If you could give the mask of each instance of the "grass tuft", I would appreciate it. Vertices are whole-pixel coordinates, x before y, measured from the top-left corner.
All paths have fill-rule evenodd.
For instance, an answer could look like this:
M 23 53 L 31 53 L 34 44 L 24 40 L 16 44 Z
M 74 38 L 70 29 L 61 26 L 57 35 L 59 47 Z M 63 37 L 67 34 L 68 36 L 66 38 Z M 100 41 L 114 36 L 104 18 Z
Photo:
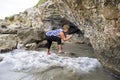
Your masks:
M 47 1 L 48 0 L 39 0 L 39 1 L 36 5 L 36 7 L 41 4 Z

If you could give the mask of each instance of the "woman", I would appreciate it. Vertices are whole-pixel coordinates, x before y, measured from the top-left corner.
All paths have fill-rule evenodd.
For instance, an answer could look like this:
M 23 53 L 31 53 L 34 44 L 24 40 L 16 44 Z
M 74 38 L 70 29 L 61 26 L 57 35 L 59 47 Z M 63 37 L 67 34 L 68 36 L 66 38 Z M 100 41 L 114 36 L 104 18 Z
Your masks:
M 52 42 L 53 41 L 57 42 L 58 46 L 58 53 L 61 53 L 62 51 L 62 45 L 61 38 L 64 42 L 65 41 L 69 40 L 72 36 L 73 35 L 70 35 L 66 37 L 65 35 L 66 31 L 67 33 L 70 27 L 68 25 L 64 25 L 63 28 L 64 29 L 57 29 L 50 31 L 46 33 L 47 45 L 47 54 L 50 55 L 50 49 Z

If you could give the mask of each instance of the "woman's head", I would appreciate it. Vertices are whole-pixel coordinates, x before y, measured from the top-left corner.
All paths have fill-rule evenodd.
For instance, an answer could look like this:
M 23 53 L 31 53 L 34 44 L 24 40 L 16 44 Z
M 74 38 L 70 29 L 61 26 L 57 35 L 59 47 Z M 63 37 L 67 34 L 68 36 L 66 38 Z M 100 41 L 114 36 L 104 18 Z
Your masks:
M 69 32 L 68 31 L 70 27 L 69 25 L 64 25 L 63 27 L 63 31 L 65 32 Z

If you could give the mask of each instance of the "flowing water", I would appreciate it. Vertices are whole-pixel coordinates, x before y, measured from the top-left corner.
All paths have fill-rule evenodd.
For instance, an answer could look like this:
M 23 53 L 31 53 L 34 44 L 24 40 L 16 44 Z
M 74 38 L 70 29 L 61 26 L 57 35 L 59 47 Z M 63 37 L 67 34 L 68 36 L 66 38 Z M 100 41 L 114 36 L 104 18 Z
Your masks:
M 82 57 L 73 58 L 69 57 L 65 57 L 52 53 L 51 55 L 47 55 L 46 52 L 42 51 L 31 51 L 16 49 L 16 50 L 9 52 L 5 54 L 0 54 L 0 56 L 4 57 L 3 61 L 1 62 L 0 63 L 0 80 L 42 80 L 44 79 L 40 77 L 47 77 L 45 76 L 40 76 L 40 74 L 46 72 L 44 71 L 49 71 L 51 68 L 60 67 L 67 69 L 71 69 L 72 70 L 78 74 L 80 74 L 80 76 L 79 80 L 118 80 L 112 76 L 104 71 L 101 65 L 97 59 L 96 58 Z M 43 80 L 52 80 L 52 78 L 48 79 L 47 78 Z M 58 73 L 57 69 L 54 73 Z M 55 79 L 58 80 L 63 80 L 63 79 Z M 65 79 L 64 80 L 68 80 L 69 79 Z M 62 77 L 57 77 L 60 78 Z M 52 77 L 52 74 L 51 75 Z

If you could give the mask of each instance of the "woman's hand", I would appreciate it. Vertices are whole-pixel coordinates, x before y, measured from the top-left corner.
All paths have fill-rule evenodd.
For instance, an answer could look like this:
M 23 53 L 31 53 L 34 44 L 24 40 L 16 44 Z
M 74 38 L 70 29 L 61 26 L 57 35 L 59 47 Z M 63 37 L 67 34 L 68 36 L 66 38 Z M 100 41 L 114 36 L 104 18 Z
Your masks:
M 71 38 L 72 38 L 73 35 L 67 35 Z
M 72 35 L 67 35 L 66 38 L 63 32 L 60 32 L 60 36 L 63 41 L 66 41 L 70 39 L 71 37 L 72 39 Z

